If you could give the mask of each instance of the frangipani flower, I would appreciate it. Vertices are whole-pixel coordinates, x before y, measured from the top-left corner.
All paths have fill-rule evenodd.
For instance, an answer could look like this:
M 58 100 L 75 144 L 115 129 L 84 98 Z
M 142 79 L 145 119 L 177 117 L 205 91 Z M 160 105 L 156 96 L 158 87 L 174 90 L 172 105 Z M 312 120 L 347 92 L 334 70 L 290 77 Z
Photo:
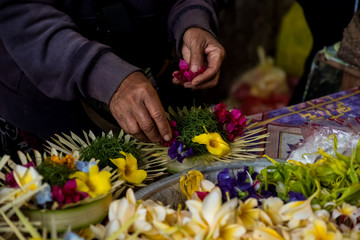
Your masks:
M 222 205 L 222 198 L 220 189 L 216 186 L 205 198 L 202 202 L 198 200 L 190 200 L 186 201 L 186 205 L 192 215 L 191 217 L 191 221 L 186 225 L 195 230 L 192 231 L 196 234 L 195 239 L 203 239 L 201 238 L 212 239 L 221 238 L 224 228 L 229 225 L 234 224 L 232 230 L 227 232 L 227 236 L 232 234 L 237 235 L 241 232 L 245 232 L 243 226 L 235 223 L 234 219 L 235 209 L 237 205 L 237 199 L 235 198 L 227 202 Z
M 180 187 L 183 193 L 186 195 L 187 199 L 203 199 L 215 186 L 212 182 L 203 179 L 203 176 L 201 172 L 196 170 L 192 170 L 187 173 L 188 174 L 183 174 L 180 178 Z
M 313 212 L 311 206 L 311 202 L 315 194 L 314 195 L 307 199 L 308 200 L 290 202 L 281 207 L 279 213 L 283 221 L 298 220 L 303 220 L 307 219 L 313 215 Z
M 343 223 L 348 219 L 352 220 L 351 221 L 351 224 L 355 224 L 357 223 L 357 219 L 360 215 L 360 209 L 355 206 L 353 206 L 344 202 L 342 205 L 333 210 L 332 214 L 332 218 L 335 220 L 339 219 L 340 222 Z
M 18 188 L 19 186 L 15 179 L 14 174 L 14 173 L 12 170 L 11 172 L 5 175 L 6 185 L 10 187 L 11 188 Z M 28 168 L 33 167 L 35 168 L 35 166 L 33 162 L 29 162 L 26 164 L 21 166 Z
M 238 222 L 246 227 L 246 229 L 253 229 L 256 225 L 260 217 L 260 209 L 258 208 L 258 204 L 257 200 L 253 198 L 250 198 L 243 202 L 239 200 L 240 205 L 237 209 L 237 220 Z
M 262 202 L 263 209 L 267 215 L 270 217 L 273 224 L 277 225 L 282 223 L 282 221 L 281 217 L 279 213 L 280 210 L 284 204 L 282 200 L 280 198 L 274 197 L 269 197 L 271 198 L 263 199 Z
M 15 181 L 20 188 L 23 188 L 21 192 L 16 195 L 18 196 L 23 193 L 26 193 L 31 190 L 34 190 L 41 186 L 41 182 L 39 173 L 38 173 L 34 167 L 30 167 L 28 168 L 21 165 L 16 165 L 16 166 L 13 172 Z M 35 180 L 35 179 L 39 179 L 38 180 L 34 182 L 25 189 L 23 187 L 29 183 Z
M 111 180 L 110 182 L 111 173 L 107 171 L 103 170 L 99 172 L 99 169 L 97 165 L 95 165 L 90 168 L 89 173 L 82 172 L 80 171 L 74 173 L 69 176 L 71 178 L 75 178 L 77 186 L 76 190 L 87 193 L 93 198 L 100 195 L 105 194 L 106 194 L 110 191 L 111 187 Z
M 130 183 L 139 184 L 147 177 L 147 174 L 145 170 L 138 170 L 138 168 L 137 159 L 130 153 L 125 153 L 124 151 L 120 151 L 121 154 L 125 156 L 125 158 L 122 158 L 110 159 L 118 168 L 118 173 L 120 174 L 120 178 Z
M 191 236 L 196 235 L 190 230 L 193 230 L 186 226 L 186 224 L 191 222 L 191 216 L 189 212 L 185 210 L 181 210 L 180 207 L 176 212 L 170 213 L 170 217 L 172 214 L 172 220 L 168 219 L 167 221 L 161 222 L 156 220 L 152 222 L 153 226 L 158 230 L 160 234 L 164 236 L 168 239 L 176 239 L 174 240 L 181 239 L 191 239 L 190 235 Z
M 307 228 L 303 231 L 303 237 L 304 239 L 315 240 L 324 240 L 322 239 L 330 240 L 341 239 L 341 235 L 340 233 L 332 232 L 328 231 L 326 224 L 323 220 L 319 219 L 315 219 L 314 221 L 309 224 Z
M 215 132 L 213 133 L 209 133 L 204 125 L 204 129 L 206 133 L 196 136 L 191 140 L 194 142 L 201 144 L 205 144 L 207 149 L 210 153 L 215 155 L 219 157 L 221 157 L 229 153 L 230 149 L 229 144 L 224 141 L 219 133 Z
M 277 232 L 273 229 L 266 227 L 259 227 L 255 229 L 253 233 L 253 239 L 256 240 L 285 240 L 285 238 L 283 237 Z
M 126 225 L 135 215 L 137 216 L 133 223 L 129 226 L 127 230 L 122 233 L 122 239 L 126 239 L 126 236 L 132 232 L 146 232 L 151 230 L 152 228 L 151 224 L 146 221 L 146 216 L 147 212 L 145 208 L 138 206 L 135 197 L 133 190 L 129 188 L 126 193 L 126 197 L 114 201 L 110 204 L 108 217 L 110 221 L 104 229 L 105 233 L 104 235 L 108 237 L 115 232 L 121 227 Z

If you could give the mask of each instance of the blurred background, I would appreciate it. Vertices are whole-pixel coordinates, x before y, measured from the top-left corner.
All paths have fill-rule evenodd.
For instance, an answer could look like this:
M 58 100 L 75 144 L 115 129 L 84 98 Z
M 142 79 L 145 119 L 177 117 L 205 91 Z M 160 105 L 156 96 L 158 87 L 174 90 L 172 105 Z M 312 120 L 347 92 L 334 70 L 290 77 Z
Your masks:
M 291 0 L 259 0 L 255 1 L 237 0 L 229 0 L 219 16 L 220 31 L 218 35 L 220 41 L 226 49 L 227 55 L 222 67 L 220 84 L 214 89 L 197 92 L 197 103 L 205 102 L 215 104 L 221 101 L 226 103 L 229 108 L 239 108 L 247 115 L 263 112 L 298 103 L 304 100 L 322 96 L 340 90 L 339 86 L 334 87 L 322 86 L 315 89 L 321 89 L 307 98 L 303 97 L 304 88 L 310 71 L 310 67 L 315 54 L 325 46 L 331 45 L 341 40 L 344 28 L 348 25 L 353 15 L 355 1 L 323 0 L 313 1 L 301 0 L 297 1 Z M 342 78 L 342 74 L 335 75 L 337 79 Z

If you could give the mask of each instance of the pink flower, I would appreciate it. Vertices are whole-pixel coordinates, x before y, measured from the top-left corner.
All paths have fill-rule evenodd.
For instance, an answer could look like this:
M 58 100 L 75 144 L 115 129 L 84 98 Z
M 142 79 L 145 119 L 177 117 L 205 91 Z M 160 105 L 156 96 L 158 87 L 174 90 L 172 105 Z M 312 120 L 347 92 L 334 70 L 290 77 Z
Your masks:
M 214 109 L 214 113 L 216 118 L 217 118 L 218 122 L 223 123 L 223 124 L 227 121 L 229 113 L 226 109 L 226 107 L 224 103 L 219 103 L 219 105 L 218 103 Z
M 214 109 L 214 114 L 218 121 L 224 125 L 226 130 L 228 134 L 228 139 L 229 141 L 233 141 L 235 137 L 239 136 L 243 134 L 243 127 L 246 127 L 246 119 L 239 109 L 234 109 L 230 112 L 226 110 L 226 107 L 224 103 L 219 103 Z
M 76 190 L 77 186 L 76 181 L 75 179 L 70 179 L 63 187 L 55 186 L 53 186 L 52 191 L 52 199 L 57 202 L 59 203 L 59 208 L 66 204 L 75 203 L 88 197 L 89 196 L 87 193 L 78 191 Z
M 13 171 L 10 173 L 6 174 L 5 179 L 6 177 L 6 185 L 10 187 L 11 188 L 19 188 L 19 186 L 16 181 L 14 177 L 14 175 Z
M 195 73 L 190 70 L 190 66 L 189 65 L 185 60 L 181 59 L 180 58 L 179 66 L 180 70 L 176 73 L 175 72 L 174 77 L 178 79 L 183 82 L 191 82 L 193 78 L 194 78 L 202 73 L 206 70 L 206 66 L 201 66 L 199 70 L 196 72 Z
M 172 139 L 169 141 L 163 143 L 163 146 L 170 147 L 172 144 L 173 143 L 177 141 L 177 137 L 179 136 L 179 132 L 176 130 L 177 124 L 177 123 L 178 122 L 170 120 L 172 121 L 169 121 L 169 125 L 170 125 L 172 132 Z
M 196 191 L 196 193 L 200 200 L 203 201 L 203 199 L 211 192 L 206 192 Z

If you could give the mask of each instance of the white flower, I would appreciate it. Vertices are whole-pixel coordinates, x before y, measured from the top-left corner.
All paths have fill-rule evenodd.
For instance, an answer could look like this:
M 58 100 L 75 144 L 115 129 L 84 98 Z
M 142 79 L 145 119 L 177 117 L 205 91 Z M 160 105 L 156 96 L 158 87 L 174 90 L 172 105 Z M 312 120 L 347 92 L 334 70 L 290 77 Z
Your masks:
M 23 166 L 17 164 L 13 172 L 14 173 L 14 177 L 16 181 L 20 188 L 33 181 L 34 180 L 38 179 L 38 180 L 31 184 L 28 188 L 30 190 L 34 190 L 41 185 L 40 175 L 39 174 L 34 167 L 31 167 L 27 168 Z M 25 188 L 24 191 L 26 191 Z
M 188 222 L 186 225 L 193 229 L 193 231 L 196 235 L 195 239 L 210 238 L 216 239 L 220 237 L 222 233 L 226 233 L 227 237 L 234 235 L 233 237 L 237 236 L 241 233 L 245 233 L 245 229 L 242 225 L 235 224 L 235 209 L 237 205 L 238 200 L 235 198 L 227 202 L 222 205 L 222 199 L 221 190 L 216 186 L 204 199 L 202 202 L 198 200 L 190 200 L 186 201 L 186 205 L 192 215 L 191 222 Z M 229 230 L 225 228 L 232 224 L 233 224 Z M 221 232 L 224 230 L 226 232 Z
M 256 228 L 253 233 L 253 236 L 252 236 L 254 240 L 285 240 L 285 238 L 283 237 L 277 232 L 273 229 L 266 227 L 258 227 L 260 228 Z
M 263 209 L 268 215 L 271 219 L 273 223 L 273 224 L 277 225 L 282 223 L 282 221 L 281 217 L 279 213 L 280 210 L 284 204 L 282 200 L 279 198 L 275 197 L 271 197 L 266 199 L 265 198 L 262 202 L 262 205 Z
M 281 207 L 279 213 L 283 221 L 298 220 L 304 220 L 310 218 L 313 214 L 312 208 L 311 207 L 311 202 L 312 198 L 308 198 L 307 200 L 290 202 Z
M 105 232 L 105 236 L 108 237 L 116 231 L 122 226 L 128 223 L 128 221 L 137 215 L 137 217 L 132 225 L 127 229 L 130 231 L 134 231 L 145 232 L 151 230 L 152 227 L 150 223 L 146 222 L 146 209 L 142 208 L 141 205 L 137 206 L 136 199 L 133 191 L 130 187 L 126 193 L 126 198 L 119 199 L 114 201 L 110 204 L 108 217 L 110 222 L 106 225 Z M 120 235 L 119 239 L 125 238 L 128 232 L 126 231 Z
M 342 237 L 340 233 L 341 232 L 333 232 L 328 230 L 326 223 L 322 220 L 317 218 L 312 222 L 310 222 L 308 226 L 304 229 L 303 234 L 303 239 L 312 240 L 323 240 L 321 239 L 332 240 L 341 239 Z
M 360 215 L 360 209 L 359 209 L 355 206 L 353 206 L 349 204 L 344 202 L 342 205 L 343 206 L 338 206 L 337 208 L 333 210 L 332 215 L 332 217 L 334 220 L 341 216 L 345 216 L 351 219 L 353 224 L 355 224 L 357 223 L 357 219 Z

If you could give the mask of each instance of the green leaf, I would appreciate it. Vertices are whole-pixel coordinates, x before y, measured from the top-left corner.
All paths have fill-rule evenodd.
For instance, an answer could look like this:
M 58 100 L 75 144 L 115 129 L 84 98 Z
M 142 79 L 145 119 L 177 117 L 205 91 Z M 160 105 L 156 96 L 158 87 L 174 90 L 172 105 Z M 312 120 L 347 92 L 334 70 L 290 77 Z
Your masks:
M 350 166 L 348 174 L 349 174 L 350 179 L 352 183 L 357 183 L 359 182 L 359 178 L 355 169 L 354 168 L 354 161 L 356 161 L 355 156 L 356 158 L 356 152 L 355 148 L 352 152 L 350 163 Z

